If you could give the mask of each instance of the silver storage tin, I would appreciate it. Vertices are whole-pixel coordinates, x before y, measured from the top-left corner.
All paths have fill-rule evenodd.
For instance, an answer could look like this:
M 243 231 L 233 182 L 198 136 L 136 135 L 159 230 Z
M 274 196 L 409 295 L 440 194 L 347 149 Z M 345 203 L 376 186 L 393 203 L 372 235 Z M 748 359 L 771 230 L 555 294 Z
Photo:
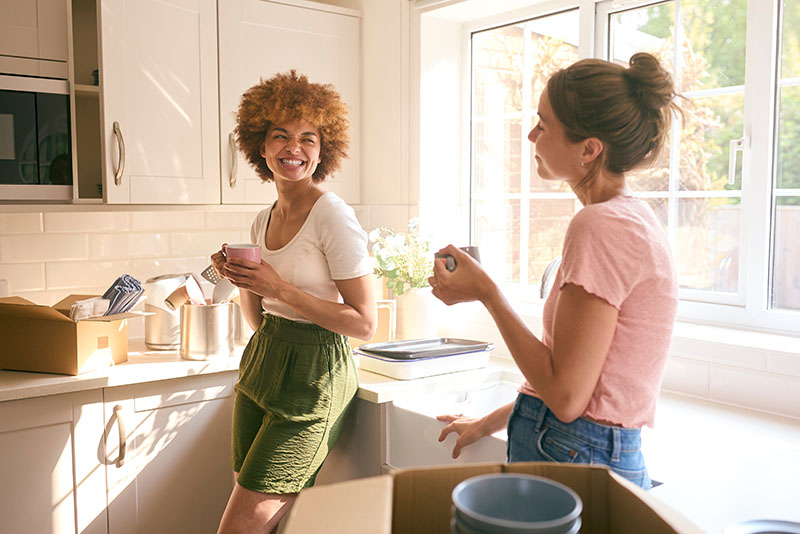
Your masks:
M 155 350 L 176 350 L 180 345 L 180 314 L 176 311 L 173 312 L 145 303 L 145 311 L 153 314 L 145 316 L 145 345 L 149 348 Z
M 219 304 L 197 305 L 185 304 L 180 307 L 180 354 L 183 359 L 196 360 L 204 360 L 215 357 L 231 357 L 234 353 L 234 313 L 233 302 Z

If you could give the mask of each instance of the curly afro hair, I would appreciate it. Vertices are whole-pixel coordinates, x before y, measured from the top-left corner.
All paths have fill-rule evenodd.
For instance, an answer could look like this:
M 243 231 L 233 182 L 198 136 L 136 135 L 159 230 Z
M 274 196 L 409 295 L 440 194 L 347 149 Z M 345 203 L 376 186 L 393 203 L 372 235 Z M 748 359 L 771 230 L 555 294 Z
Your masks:
M 272 182 L 274 177 L 260 152 L 265 142 L 267 133 L 272 126 L 298 120 L 305 121 L 315 126 L 320 132 L 320 161 L 311 179 L 316 183 L 323 181 L 333 172 L 339 169 L 343 159 L 347 157 L 349 142 L 347 108 L 331 84 L 310 83 L 306 76 L 297 74 L 295 69 L 261 81 L 243 93 L 237 113 L 235 132 L 239 149 L 264 182 Z

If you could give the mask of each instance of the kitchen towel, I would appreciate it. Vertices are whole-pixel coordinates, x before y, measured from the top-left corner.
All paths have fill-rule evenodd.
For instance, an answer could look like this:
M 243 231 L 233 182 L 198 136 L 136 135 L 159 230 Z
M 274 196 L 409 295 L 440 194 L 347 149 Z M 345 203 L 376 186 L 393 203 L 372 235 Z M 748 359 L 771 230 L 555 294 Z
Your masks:
M 103 295 L 103 299 L 108 299 L 110 303 L 108 310 L 104 315 L 109 315 L 127 312 L 135 306 L 144 292 L 140 281 L 133 277 L 127 274 L 123 274 L 109 287 Z

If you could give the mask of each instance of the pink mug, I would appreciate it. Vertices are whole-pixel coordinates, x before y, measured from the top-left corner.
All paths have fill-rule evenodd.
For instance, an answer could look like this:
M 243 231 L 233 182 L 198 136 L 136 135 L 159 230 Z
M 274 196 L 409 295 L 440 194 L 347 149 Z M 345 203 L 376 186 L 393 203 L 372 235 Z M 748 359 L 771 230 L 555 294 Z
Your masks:
M 261 247 L 257 244 L 233 244 L 224 246 L 225 258 L 231 258 L 235 257 L 244 259 L 258 263 L 261 261 Z

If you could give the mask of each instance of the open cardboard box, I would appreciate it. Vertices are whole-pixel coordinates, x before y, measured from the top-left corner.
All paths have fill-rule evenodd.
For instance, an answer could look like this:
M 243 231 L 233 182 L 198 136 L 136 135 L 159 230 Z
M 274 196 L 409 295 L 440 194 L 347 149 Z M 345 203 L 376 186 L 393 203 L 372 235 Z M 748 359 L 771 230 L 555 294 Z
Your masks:
M 699 534 L 703 531 L 680 514 L 638 487 L 602 466 L 577 465 L 532 462 L 528 463 L 488 463 L 400 470 L 391 474 L 314 487 L 302 491 L 291 510 L 283 534 L 352 533 L 387 534 L 450 533 L 452 491 L 459 482 L 476 475 L 503 472 L 523 473 L 541 476 L 563 483 L 577 492 L 583 501 L 581 534 Z
M 94 295 L 71 295 L 52 306 L 37 305 L 21 297 L 0 298 L 0 368 L 4 369 L 74 375 L 91 371 L 127 361 L 128 350 L 127 319 L 142 314 L 133 312 L 86 319 L 75 322 L 69 318 L 70 306 L 78 300 L 89 298 Z

